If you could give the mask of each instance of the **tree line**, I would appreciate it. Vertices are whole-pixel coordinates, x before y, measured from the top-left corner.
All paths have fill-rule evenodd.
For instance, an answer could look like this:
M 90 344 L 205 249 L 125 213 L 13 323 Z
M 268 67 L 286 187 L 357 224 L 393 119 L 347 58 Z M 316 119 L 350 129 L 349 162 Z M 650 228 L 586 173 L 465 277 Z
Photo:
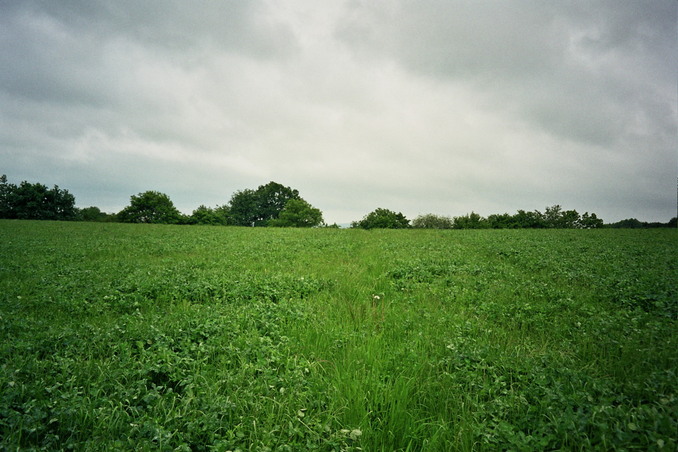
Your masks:
M 316 227 L 323 224 L 322 212 L 300 197 L 299 191 L 275 182 L 270 182 L 265 185 L 259 186 L 256 190 L 246 189 L 235 192 L 228 203 L 214 208 L 201 205 L 189 215 L 184 215 L 176 209 L 167 195 L 154 191 L 148 191 L 132 197 L 130 204 L 117 214 L 117 220 L 122 222 L 139 223 L 190 224 L 243 226 L 256 227 L 266 226 L 277 227 Z
M 494 214 L 484 217 L 474 212 L 461 216 L 452 217 L 433 214 L 425 214 L 419 216 L 410 222 L 402 213 L 380 208 L 368 214 L 360 220 L 351 223 L 352 228 L 372 229 L 383 228 L 403 229 L 407 228 L 422 229 L 543 229 L 551 228 L 566 229 L 621 228 L 656 228 L 677 227 L 677 217 L 672 218 L 668 223 L 655 222 L 649 223 L 640 221 L 634 218 L 623 220 L 615 223 L 607 224 L 594 213 L 585 212 L 582 216 L 575 210 L 565 210 L 559 205 L 547 207 L 544 212 L 519 210 L 514 214 Z
M 324 223 L 322 212 L 303 199 L 297 190 L 272 181 L 255 189 L 245 189 L 234 192 L 228 203 L 213 208 L 201 205 L 189 215 L 183 214 L 176 208 L 168 195 L 157 191 L 148 191 L 130 196 L 130 204 L 115 214 L 106 213 L 94 206 L 78 209 L 75 205 L 75 196 L 55 185 L 52 189 L 42 184 L 23 181 L 18 185 L 9 183 L 5 174 L 0 179 L 0 219 L 54 220 L 203 225 L 245 226 L 252 227 L 339 227 L 335 224 L 330 226 Z M 639 228 L 676 227 L 676 217 L 666 223 L 645 223 L 633 218 L 606 225 L 595 213 L 580 214 L 575 210 L 563 210 L 560 205 L 546 207 L 545 212 L 519 210 L 514 214 L 495 214 L 484 217 L 474 212 L 461 216 L 451 217 L 432 214 L 421 215 L 411 221 L 401 213 L 379 207 L 361 219 L 351 223 L 351 228 L 370 229 L 384 228 L 399 229 L 502 229 L 535 228 L 586 229 L 606 227 L 619 228 Z
M 256 190 L 250 189 L 241 190 L 234 193 L 228 203 L 214 208 L 201 205 L 189 215 L 183 214 L 176 208 L 168 195 L 157 191 L 148 191 L 130 196 L 130 204 L 117 213 L 113 214 L 106 213 L 94 206 L 79 209 L 75 207 L 75 197 L 66 190 L 61 189 L 57 186 L 51 189 L 44 185 L 37 183 L 33 184 L 25 181 L 18 185 L 9 183 L 5 174 L 0 179 L 0 219 L 56 220 L 172 224 L 191 224 L 247 226 L 298 227 L 315 227 L 324 225 L 322 212 L 303 199 L 297 190 L 273 182 L 260 186 Z
M 594 213 L 585 212 L 582 216 L 575 210 L 563 210 L 559 204 L 546 208 L 545 212 L 520 210 L 515 214 L 495 214 L 485 217 L 473 212 L 462 216 L 450 217 L 432 214 L 420 215 L 411 222 L 401 213 L 397 213 L 386 209 L 378 209 L 372 212 L 359 221 L 352 223 L 351 227 L 364 229 L 381 228 L 451 229 L 503 229 L 536 228 L 583 229 L 599 228 L 604 226 L 604 222 Z

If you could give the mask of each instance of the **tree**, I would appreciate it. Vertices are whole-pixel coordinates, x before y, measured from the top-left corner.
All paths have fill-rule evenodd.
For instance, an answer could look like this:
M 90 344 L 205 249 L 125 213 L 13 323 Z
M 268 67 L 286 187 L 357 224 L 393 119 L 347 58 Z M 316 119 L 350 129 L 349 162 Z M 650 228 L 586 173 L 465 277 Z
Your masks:
M 247 189 L 238 191 L 233 194 L 229 203 L 229 224 L 237 226 L 254 226 L 258 216 L 258 207 L 257 195 L 255 191 L 250 189 Z
M 230 224 L 241 226 L 267 226 L 271 220 L 277 219 L 290 199 L 301 200 L 298 191 L 275 182 L 269 182 L 268 184 L 260 186 L 256 190 L 246 189 L 234 193 L 229 204 L 230 212 L 229 216 L 230 220 Z
M 269 221 L 278 218 L 290 199 L 301 200 L 298 191 L 275 182 L 270 182 L 267 184 L 259 187 L 256 191 L 257 200 L 258 204 L 256 213 L 255 226 L 264 226 L 268 225 Z
M 17 187 L 13 184 L 8 183 L 7 177 L 3 174 L 0 178 L 0 218 L 7 219 L 16 218 L 13 210 L 12 196 Z
M 227 206 L 219 206 L 214 209 L 202 205 L 195 209 L 192 213 L 187 222 L 191 224 L 210 225 L 224 225 L 228 224 L 228 218 L 229 210 Z
M 412 227 L 422 229 L 452 229 L 453 225 L 453 220 L 448 217 L 431 214 L 426 214 L 419 216 L 412 221 Z
M 544 219 L 540 212 L 536 211 L 529 211 L 519 210 L 513 217 L 513 223 L 516 228 L 541 228 L 545 227 Z
M 109 219 L 109 215 L 101 211 L 98 207 L 94 206 L 90 206 L 79 210 L 79 217 L 80 221 L 93 222 L 100 222 L 105 221 Z
M 609 227 L 614 228 L 627 228 L 636 229 L 641 228 L 643 227 L 643 223 L 637 219 L 635 218 L 628 218 L 630 219 L 625 219 L 615 223 L 610 224 Z
M 132 195 L 130 205 L 124 208 L 118 215 L 119 221 L 130 223 L 155 223 L 176 224 L 181 220 L 182 216 L 180 212 L 176 209 L 169 197 L 165 194 L 155 191 L 148 191 L 136 195 Z
M 62 190 L 56 185 L 51 189 L 44 185 L 37 183 L 33 184 L 23 180 L 19 186 L 8 183 L 5 174 L 0 179 L 0 218 L 17 219 L 50 220 L 75 220 L 77 216 L 74 196 L 66 190 Z
M 322 213 L 319 209 L 315 208 L 303 199 L 290 199 L 280 213 L 278 217 L 269 221 L 269 226 L 282 227 L 316 227 L 323 223 Z
M 560 217 L 562 209 L 560 205 L 555 205 L 546 208 L 542 216 L 546 228 L 558 228 L 559 222 Z
M 677 220 L 676 217 L 674 217 L 666 223 L 660 222 L 642 222 L 635 218 L 631 218 L 623 220 L 618 222 L 605 225 L 605 227 L 612 228 L 648 229 L 661 228 L 675 228 Z
M 599 228 L 603 227 L 604 223 L 603 219 L 598 218 L 595 213 L 591 213 L 585 212 L 582 216 L 579 223 L 579 227 L 584 229 Z
M 552 228 L 567 229 L 578 228 L 580 223 L 580 214 L 575 210 L 563 211 L 561 205 L 556 205 L 548 207 L 542 215 L 545 228 Z
M 556 227 L 568 229 L 581 228 L 581 219 L 579 213 L 575 210 L 569 210 L 562 212 L 558 222 L 558 226 Z
M 374 229 L 378 228 L 389 229 L 401 229 L 410 227 L 409 220 L 401 213 L 397 213 L 387 209 L 377 208 L 376 210 L 365 216 L 362 220 L 351 223 L 351 228 Z
M 501 229 L 514 228 L 516 227 L 514 219 L 509 213 L 505 213 L 503 214 L 493 214 L 487 217 L 487 222 L 489 227 L 495 229 Z
M 470 212 L 472 213 L 462 216 L 458 217 L 454 217 L 454 229 L 485 229 L 489 227 L 487 220 L 480 215 L 474 212 Z

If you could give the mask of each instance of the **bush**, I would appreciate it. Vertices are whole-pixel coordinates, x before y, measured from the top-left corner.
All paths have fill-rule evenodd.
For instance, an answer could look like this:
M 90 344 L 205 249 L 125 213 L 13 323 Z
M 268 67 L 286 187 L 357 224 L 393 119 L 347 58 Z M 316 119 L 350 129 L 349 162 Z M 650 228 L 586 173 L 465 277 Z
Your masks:
M 191 224 L 206 225 L 228 225 L 228 218 L 229 210 L 227 206 L 221 206 L 214 209 L 201 205 L 193 211 L 191 216 L 187 219 L 187 223 Z
M 412 223 L 412 228 L 425 229 L 452 229 L 454 224 L 452 219 L 448 217 L 431 214 L 424 214 L 426 215 L 421 215 L 414 219 Z
M 374 229 L 380 228 L 385 229 L 402 229 L 410 227 L 409 221 L 402 213 L 398 213 L 382 208 L 377 208 L 376 210 L 368 214 L 361 220 L 351 224 L 351 228 Z
M 118 221 L 130 223 L 157 223 L 174 224 L 179 223 L 182 218 L 181 214 L 175 207 L 169 197 L 165 194 L 155 191 L 147 191 L 136 196 L 132 194 L 130 206 L 125 207 L 118 215 Z
M 289 199 L 278 217 L 269 221 L 269 226 L 282 227 L 315 227 L 321 225 L 323 221 L 322 213 L 319 209 L 315 208 L 303 199 Z

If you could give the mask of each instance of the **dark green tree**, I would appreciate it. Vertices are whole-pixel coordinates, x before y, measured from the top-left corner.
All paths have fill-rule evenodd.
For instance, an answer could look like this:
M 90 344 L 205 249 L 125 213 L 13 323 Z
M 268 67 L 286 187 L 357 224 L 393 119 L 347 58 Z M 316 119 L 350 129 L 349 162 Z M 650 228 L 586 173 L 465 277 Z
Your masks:
M 267 226 L 271 220 L 277 219 L 289 200 L 293 199 L 300 200 L 299 191 L 275 182 L 269 182 L 268 184 L 260 186 L 255 190 L 247 189 L 239 191 L 233 194 L 229 204 L 230 212 L 229 216 L 230 220 L 230 224 L 241 226 Z
M 6 219 L 15 218 L 13 202 L 12 198 L 13 194 L 16 189 L 16 185 L 8 183 L 7 176 L 3 174 L 0 178 L 0 218 Z
M 119 221 L 130 223 L 155 223 L 174 224 L 179 223 L 182 219 L 182 215 L 175 207 L 168 195 L 155 191 L 147 191 L 131 197 L 130 205 L 124 208 L 118 215 Z
M 589 214 L 588 212 L 585 212 L 580 219 L 578 227 L 585 229 L 599 228 L 603 227 L 604 223 L 603 219 L 598 218 L 596 214 L 594 213 Z
M 37 183 L 33 184 L 26 181 L 21 182 L 18 186 L 8 183 L 5 174 L 0 179 L 0 217 L 12 219 L 55 220 L 77 220 L 77 213 L 74 196 L 66 190 L 61 189 L 56 185 L 51 189 L 44 185 Z
M 454 224 L 452 219 L 448 217 L 431 214 L 426 214 L 419 216 L 412 221 L 412 227 L 420 229 L 452 229 Z
M 605 227 L 612 228 L 648 229 L 663 228 L 675 228 L 677 219 L 674 217 L 666 223 L 660 222 L 643 222 L 635 218 L 626 219 L 612 224 L 605 225 Z
M 489 228 L 489 224 L 485 218 L 474 212 L 470 212 L 472 213 L 462 216 L 454 217 L 454 229 L 484 229 Z
M 546 208 L 544 213 L 542 214 L 542 218 L 546 228 L 558 228 L 559 226 L 562 209 L 560 205 L 555 205 Z
M 248 189 L 238 191 L 233 194 L 229 203 L 229 224 L 237 226 L 254 226 L 258 218 L 258 201 L 256 191 Z
M 542 214 L 537 211 L 529 211 L 519 210 L 516 214 L 512 216 L 513 222 L 516 228 L 544 228 L 545 226 L 544 220 Z
M 568 210 L 562 212 L 558 224 L 559 228 L 570 229 L 581 228 L 581 218 L 579 213 L 575 210 Z
M 373 229 L 381 228 L 382 229 L 402 229 L 410 227 L 409 220 L 401 213 L 381 208 L 377 208 L 377 209 L 365 216 L 362 220 L 353 222 L 351 225 L 352 228 Z
M 79 220 L 89 222 L 101 222 L 109 220 L 109 215 L 106 213 L 101 211 L 98 207 L 94 206 L 90 206 L 79 210 L 78 217 Z
M 195 209 L 187 221 L 191 224 L 208 225 L 228 225 L 228 218 L 229 210 L 227 206 L 219 206 L 213 209 L 202 205 Z
M 549 228 L 570 229 L 578 227 L 580 220 L 580 216 L 576 210 L 572 210 L 564 211 L 560 205 L 552 205 L 554 206 L 547 207 L 542 215 L 542 218 L 544 223 L 544 227 Z
M 270 220 L 278 218 L 290 199 L 301 200 L 298 191 L 275 182 L 269 182 L 268 184 L 261 186 L 256 190 L 257 202 L 257 213 L 255 221 L 255 226 L 267 226 Z
M 322 212 L 319 209 L 315 208 L 303 199 L 290 199 L 280 213 L 278 217 L 269 221 L 269 226 L 280 227 L 315 227 L 320 226 L 323 222 Z
M 610 224 L 609 227 L 614 228 L 627 228 L 634 229 L 643 228 L 643 223 L 635 218 L 628 218 L 630 219 L 625 219 L 615 223 Z
M 487 217 L 487 222 L 489 227 L 495 229 L 503 229 L 514 228 L 516 227 L 515 222 L 513 216 L 507 213 L 502 214 L 492 214 Z

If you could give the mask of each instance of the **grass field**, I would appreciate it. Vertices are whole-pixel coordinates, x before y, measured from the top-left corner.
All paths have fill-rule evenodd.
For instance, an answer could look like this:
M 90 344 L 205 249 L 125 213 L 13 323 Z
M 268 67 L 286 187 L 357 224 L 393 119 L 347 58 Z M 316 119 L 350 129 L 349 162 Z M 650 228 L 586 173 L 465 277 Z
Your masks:
M 674 230 L 486 230 L 476 231 L 287 229 L 0 221 L 0 449 L 291 451 L 303 450 L 426 451 L 473 450 L 676 450 L 678 426 L 677 362 L 678 358 L 678 232 Z

